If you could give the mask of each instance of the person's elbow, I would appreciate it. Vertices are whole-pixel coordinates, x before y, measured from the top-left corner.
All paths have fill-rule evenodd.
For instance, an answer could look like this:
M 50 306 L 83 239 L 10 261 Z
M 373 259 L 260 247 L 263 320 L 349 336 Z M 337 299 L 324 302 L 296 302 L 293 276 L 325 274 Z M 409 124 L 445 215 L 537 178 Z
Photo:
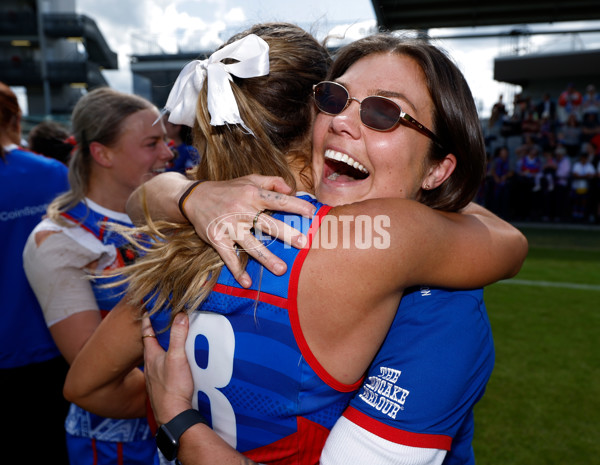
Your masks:
M 66 400 L 70 402 L 77 403 L 78 397 L 78 392 L 76 388 L 73 384 L 74 384 L 70 379 L 68 375 L 63 386 L 63 395 Z
M 515 228 L 515 232 L 513 241 L 514 243 L 514 247 L 511 252 L 514 254 L 515 262 L 514 267 L 510 269 L 506 279 L 510 279 L 517 275 L 520 271 L 527 256 L 529 248 L 528 241 L 526 237 L 522 232 Z
M 64 398 L 68 401 L 76 404 L 80 406 L 85 403 L 84 400 L 90 393 L 86 391 L 83 385 L 79 382 L 77 382 L 77 378 L 71 374 L 69 370 L 63 386 L 63 394 Z

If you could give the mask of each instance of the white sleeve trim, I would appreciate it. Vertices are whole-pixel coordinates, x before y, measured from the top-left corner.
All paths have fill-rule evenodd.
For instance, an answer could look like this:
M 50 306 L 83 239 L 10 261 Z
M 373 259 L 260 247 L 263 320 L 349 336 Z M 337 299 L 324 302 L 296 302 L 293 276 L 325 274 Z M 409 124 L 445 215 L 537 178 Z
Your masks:
M 23 266 L 29 282 L 41 307 L 48 327 L 57 323 L 76 313 L 89 310 L 98 310 L 98 305 L 90 282 L 84 269 L 85 266 L 96 259 L 97 255 L 93 253 L 61 232 L 57 232 L 48 236 L 39 247 L 36 245 L 34 232 L 29 235 L 23 253 Z
M 60 231 L 78 244 L 85 248 L 95 256 L 90 261 L 98 260 L 98 269 L 103 269 L 113 263 L 117 255 L 115 245 L 104 244 L 93 234 L 83 228 L 78 226 L 70 227 L 66 227 L 46 218 L 39 223 L 33 230 L 32 235 L 40 231 Z
M 321 456 L 320 465 L 441 465 L 446 455 L 445 450 L 407 446 L 386 440 L 362 428 L 344 417 L 340 417 L 335 424 L 327 440 Z

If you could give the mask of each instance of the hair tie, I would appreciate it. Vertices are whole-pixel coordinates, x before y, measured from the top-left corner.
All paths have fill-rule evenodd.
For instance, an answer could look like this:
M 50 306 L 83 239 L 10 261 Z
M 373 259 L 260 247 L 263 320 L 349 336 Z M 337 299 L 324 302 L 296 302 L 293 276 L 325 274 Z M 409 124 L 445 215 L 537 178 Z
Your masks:
M 244 123 L 240 116 L 238 107 L 231 86 L 232 74 L 242 79 L 267 75 L 269 71 L 269 46 L 264 40 L 253 34 L 249 35 L 218 50 L 205 60 L 195 60 L 187 64 L 180 73 L 170 93 L 162 113 L 170 112 L 169 122 L 176 124 L 184 124 L 192 128 L 196 117 L 196 108 L 198 96 L 205 79 L 208 79 L 208 110 L 211 116 L 210 124 L 214 126 L 229 124 L 241 124 L 249 133 L 253 133 Z M 225 64 L 220 61 L 227 58 L 236 59 L 237 63 Z
M 69 136 L 63 141 L 65 144 L 69 144 L 73 146 L 74 148 L 77 144 L 77 142 L 74 136 L 72 135 Z

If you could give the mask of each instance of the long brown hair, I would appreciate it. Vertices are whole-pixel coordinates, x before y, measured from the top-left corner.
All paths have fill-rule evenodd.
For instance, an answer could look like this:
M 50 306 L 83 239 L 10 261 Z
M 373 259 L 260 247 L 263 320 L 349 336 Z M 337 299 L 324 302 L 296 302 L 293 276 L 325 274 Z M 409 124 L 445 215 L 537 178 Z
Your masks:
M 302 167 L 301 174 L 309 180 L 311 133 L 314 111 L 311 97 L 313 85 L 325 78 L 331 60 L 326 48 L 300 27 L 288 23 L 267 23 L 257 25 L 231 38 L 229 44 L 249 34 L 256 34 L 269 44 L 269 75 L 245 79 L 233 78 L 232 87 L 242 119 L 253 135 L 239 125 L 211 126 L 207 105 L 207 85 L 205 81 L 197 102 L 196 119 L 193 129 L 194 144 L 201 154 L 201 161 L 194 175 L 199 180 L 228 180 L 254 173 L 283 177 L 290 185 L 295 186 L 294 176 L 289 163 Z M 132 265 L 121 269 L 129 282 L 128 295 L 132 303 L 138 304 L 150 296 L 154 298 L 153 312 L 167 305 L 172 309 L 172 315 L 184 310 L 197 308 L 214 286 L 223 263 L 215 250 L 199 238 L 190 224 L 153 223 L 148 217 L 148 226 L 131 231 L 128 236 L 145 254 Z M 150 238 L 141 242 L 140 237 Z

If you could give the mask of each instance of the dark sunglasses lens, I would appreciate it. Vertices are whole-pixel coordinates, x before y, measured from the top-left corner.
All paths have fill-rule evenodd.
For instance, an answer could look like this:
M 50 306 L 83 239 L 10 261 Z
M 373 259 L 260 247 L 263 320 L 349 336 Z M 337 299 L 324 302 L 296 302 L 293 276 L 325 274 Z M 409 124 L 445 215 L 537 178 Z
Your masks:
M 324 112 L 335 115 L 343 111 L 348 100 L 348 94 L 345 89 L 341 86 L 331 83 L 323 82 L 325 83 L 320 83 L 315 87 L 314 92 L 315 99 L 318 109 Z
M 362 102 L 360 112 L 362 123 L 373 129 L 383 131 L 393 128 L 398 122 L 400 118 L 400 108 L 393 102 L 384 98 L 375 96 L 365 98 Z

